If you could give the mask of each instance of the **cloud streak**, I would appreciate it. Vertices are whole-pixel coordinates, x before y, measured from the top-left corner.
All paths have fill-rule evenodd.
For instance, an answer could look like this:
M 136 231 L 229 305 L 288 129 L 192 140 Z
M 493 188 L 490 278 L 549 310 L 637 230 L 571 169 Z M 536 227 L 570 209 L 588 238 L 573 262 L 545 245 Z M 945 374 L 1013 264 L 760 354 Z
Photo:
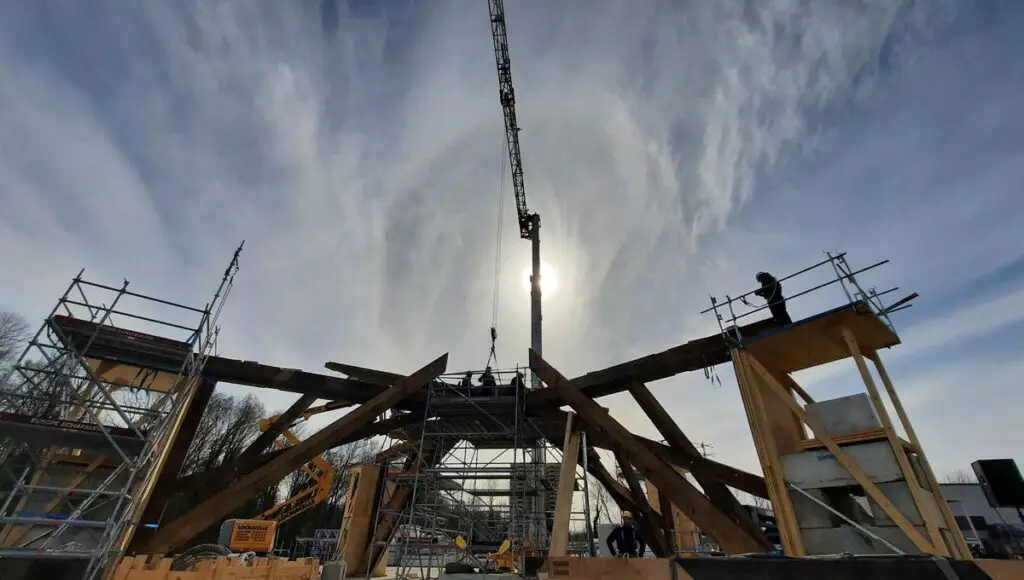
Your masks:
M 26 273 L 18 283 L 0 291 L 5 306 L 38 317 L 78 266 L 105 281 L 127 275 L 154 294 L 202 303 L 239 239 L 247 240 L 241 276 L 223 321 L 223 354 L 312 370 L 329 358 L 402 372 L 450 349 L 454 367 L 479 367 L 486 358 L 492 305 L 498 196 L 505 195 L 498 318 L 500 362 L 507 366 L 526 363 L 528 299 L 520 287 L 529 247 L 515 232 L 510 185 L 504 184 L 501 119 L 485 3 L 338 2 L 274 4 L 221 0 L 164 6 L 123 2 L 101 10 L 13 1 L 0 8 L 0 234 L 5 268 Z M 855 241 L 856 227 L 805 226 L 808 215 L 853 203 L 855 184 L 840 172 L 886 174 L 837 162 L 839 142 L 864 138 L 853 126 L 882 118 L 878 98 L 894 98 L 904 75 L 933 65 L 935 43 L 960 16 L 959 2 L 691 2 L 545 2 L 530 0 L 507 6 L 529 205 L 543 216 L 543 257 L 558 273 L 561 289 L 545 303 L 546 357 L 572 375 L 682 341 L 709 326 L 695 315 L 708 292 L 744 285 L 763 262 L 781 270 L 815 260 L 817 249 Z M 877 236 L 865 259 L 885 254 L 892 241 Z M 770 220 L 773 210 L 800 216 L 782 228 Z M 860 162 L 872 158 L 874 142 L 857 142 Z M 937 238 L 924 222 L 916 233 Z M 271 408 L 287 398 L 268 395 Z

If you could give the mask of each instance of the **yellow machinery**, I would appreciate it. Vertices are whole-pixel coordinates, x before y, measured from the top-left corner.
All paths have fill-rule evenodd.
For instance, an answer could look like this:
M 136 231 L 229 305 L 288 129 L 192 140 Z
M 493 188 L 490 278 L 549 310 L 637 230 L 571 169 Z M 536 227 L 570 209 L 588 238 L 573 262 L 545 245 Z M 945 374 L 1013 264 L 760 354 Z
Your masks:
M 254 519 L 228 519 L 221 525 L 219 543 L 234 552 L 270 553 L 273 549 L 277 529 L 280 524 L 324 501 L 329 497 L 336 475 L 336 469 L 322 457 L 318 456 L 300 468 L 311 479 L 311 484 L 297 493 L 270 508 Z M 306 420 L 316 414 L 342 408 L 348 404 L 337 402 L 332 402 L 318 407 L 311 408 L 301 414 L 297 422 Z M 301 440 L 287 427 L 274 442 L 274 446 L 281 449 L 298 444 Z M 280 418 L 276 415 L 259 420 L 259 429 L 264 432 Z
M 274 520 L 244 519 L 228 519 L 222 525 L 220 531 L 219 544 L 236 553 L 253 552 L 263 554 L 270 553 L 274 546 L 278 522 Z
M 301 470 L 310 478 L 311 482 L 309 486 L 262 513 L 256 520 L 273 520 L 279 524 L 288 520 L 324 501 L 329 497 L 336 475 L 335 467 L 318 455 L 308 463 L 302 466 Z M 275 447 L 280 449 L 299 444 L 301 440 L 287 427 L 274 442 Z M 300 415 L 299 421 L 304 421 L 316 414 L 341 408 L 346 405 L 339 402 L 333 402 L 317 407 L 311 408 Z M 259 427 L 261 431 L 266 431 L 280 417 L 276 415 L 260 420 Z

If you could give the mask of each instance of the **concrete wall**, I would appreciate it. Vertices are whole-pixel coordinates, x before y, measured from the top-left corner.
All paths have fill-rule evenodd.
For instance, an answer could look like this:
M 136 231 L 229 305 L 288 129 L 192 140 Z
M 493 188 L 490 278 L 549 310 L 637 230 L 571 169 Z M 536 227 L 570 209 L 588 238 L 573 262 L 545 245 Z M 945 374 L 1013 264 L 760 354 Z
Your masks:
M 1006 524 L 1024 529 L 1024 522 L 1015 508 L 994 508 L 990 506 L 980 484 L 940 484 L 941 491 L 950 506 L 954 516 L 979 516 L 985 519 L 987 524 Z M 972 531 L 968 527 L 961 525 L 965 538 L 971 538 Z M 982 538 L 986 537 L 985 530 L 978 529 L 979 534 Z

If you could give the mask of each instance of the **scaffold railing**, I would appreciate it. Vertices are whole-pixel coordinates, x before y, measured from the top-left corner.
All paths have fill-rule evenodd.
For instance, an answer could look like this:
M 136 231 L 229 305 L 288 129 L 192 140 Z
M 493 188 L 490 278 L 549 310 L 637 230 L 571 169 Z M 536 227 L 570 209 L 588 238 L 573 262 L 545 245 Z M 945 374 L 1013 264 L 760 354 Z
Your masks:
M 218 318 L 238 272 L 239 245 L 212 300 L 203 307 L 194 307 L 131 291 L 127 279 L 118 287 L 89 281 L 79 272 L 23 351 L 17 362 L 0 379 L 0 524 L 0 558 L 62 559 L 78 561 L 74 566 L 86 580 L 97 577 L 127 546 L 182 418 L 201 378 L 202 369 L 216 342 Z
M 771 283 L 778 285 L 780 292 L 765 297 L 761 294 L 766 288 L 770 291 L 771 287 L 766 285 L 732 296 L 727 294 L 722 298 L 710 296 L 711 306 L 700 313 L 714 312 L 721 333 L 728 341 L 738 343 L 749 337 L 742 336 L 741 325 L 751 321 L 751 317 L 781 303 L 784 311 L 794 300 L 810 296 L 827 287 L 838 286 L 846 297 L 845 303 L 838 303 L 834 306 L 858 303 L 866 304 L 895 334 L 895 328 L 890 318 L 890 314 L 910 307 L 913 299 L 917 297 L 916 292 L 888 305 L 883 302 L 882 297 L 898 291 L 898 286 L 880 290 L 873 286 L 866 288 L 860 284 L 857 277 L 886 264 L 890 261 L 883 260 L 856 270 L 849 265 L 846 252 L 825 251 L 825 259 L 798 271 L 778 278 L 770 277 Z M 781 291 L 782 282 L 813 280 L 806 287 L 787 295 Z M 751 303 L 750 298 L 756 295 L 762 296 L 766 301 L 762 304 Z
M 528 551 L 547 548 L 534 540 L 540 527 L 546 536 L 553 517 L 560 462 L 545 464 L 537 462 L 535 448 L 545 446 L 545 456 L 557 459 L 561 451 L 548 448 L 546 429 L 525 414 L 525 395 L 528 389 L 522 370 L 489 370 L 490 377 L 483 379 L 481 371 L 445 374 L 427 386 L 423 423 L 417 428 L 407 428 L 397 435 L 404 443 L 414 442 L 413 451 L 401 461 L 384 465 L 385 490 L 411 485 L 412 493 L 408 505 L 403 508 L 401 523 L 391 544 L 391 563 L 398 568 L 398 575 L 416 573 L 423 579 L 436 578 L 447 563 L 455 562 L 482 563 L 488 553 L 496 552 L 506 538 L 510 543 L 509 552 L 518 557 L 517 570 L 525 570 L 523 559 Z M 376 528 L 387 514 L 390 494 L 384 491 L 378 506 Z M 464 549 L 454 545 L 459 536 L 467 543 Z M 387 441 L 384 447 L 393 449 L 396 442 Z M 425 458 L 421 464 L 409 459 Z

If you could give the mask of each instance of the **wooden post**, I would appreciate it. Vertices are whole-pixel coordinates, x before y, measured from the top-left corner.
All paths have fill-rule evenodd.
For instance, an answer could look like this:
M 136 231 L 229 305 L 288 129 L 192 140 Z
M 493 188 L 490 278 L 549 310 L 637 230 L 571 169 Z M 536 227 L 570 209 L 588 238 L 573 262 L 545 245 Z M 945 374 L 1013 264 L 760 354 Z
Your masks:
M 902 441 L 894 428 L 889 415 L 854 335 L 845 325 L 841 330 L 843 338 L 855 362 L 872 403 L 878 416 L 897 462 L 904 475 L 913 501 L 924 523 L 932 545 L 938 555 L 949 556 L 949 552 L 925 501 L 924 492 L 917 479 Z
M 953 540 L 956 556 L 961 559 L 969 560 L 974 559 L 951 510 L 942 493 L 941 489 L 915 431 L 903 406 L 900 398 L 877 352 L 871 351 L 867 356 L 873 362 L 907 436 L 918 458 L 928 486 L 931 490 L 939 507 L 942 516 Z
M 563 459 L 560 470 L 555 513 L 549 549 L 549 557 L 558 557 L 565 556 L 569 539 L 571 510 L 576 480 L 576 470 L 580 449 L 580 433 L 574 430 L 572 424 L 574 415 L 570 412 L 567 417 L 563 450 Z

